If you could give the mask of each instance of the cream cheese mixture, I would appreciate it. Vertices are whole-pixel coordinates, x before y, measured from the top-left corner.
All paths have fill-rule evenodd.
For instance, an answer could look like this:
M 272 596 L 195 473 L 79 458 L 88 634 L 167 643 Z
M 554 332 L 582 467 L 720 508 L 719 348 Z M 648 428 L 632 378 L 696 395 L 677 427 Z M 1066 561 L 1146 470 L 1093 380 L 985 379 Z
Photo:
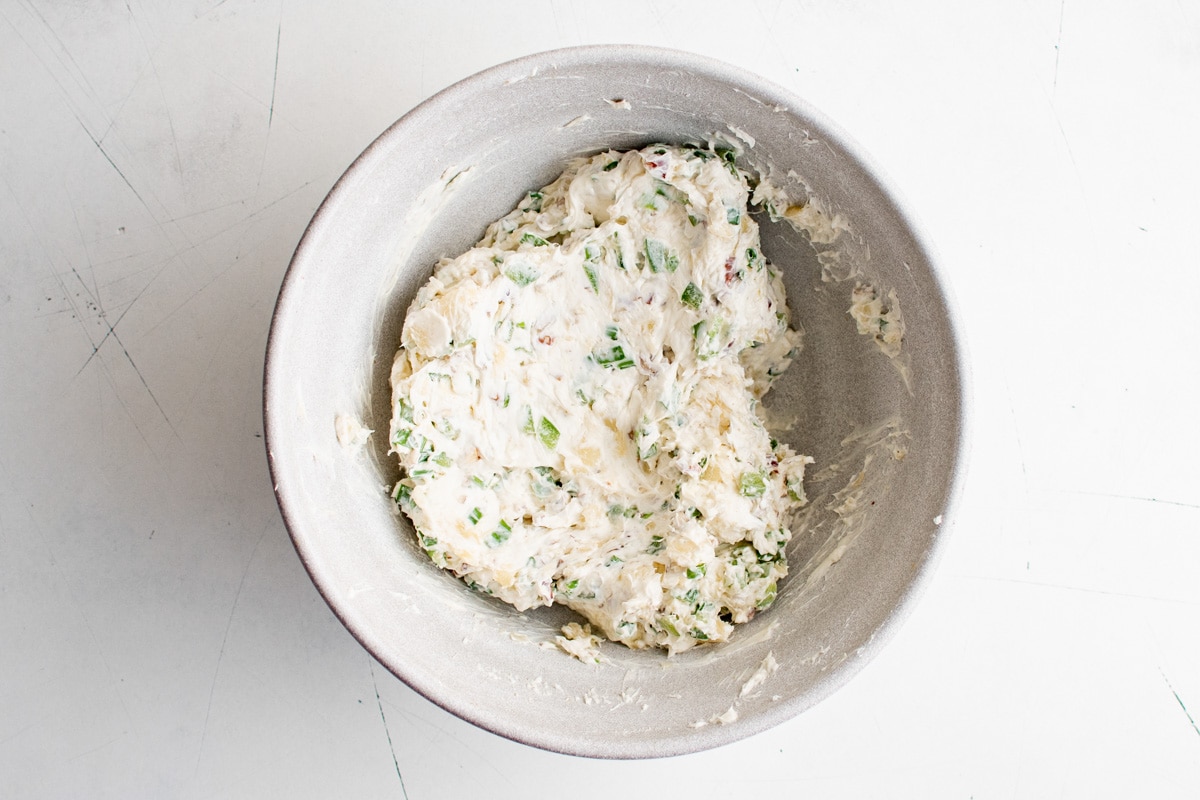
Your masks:
M 409 309 L 392 372 L 393 410 L 390 442 L 403 470 L 393 496 L 412 520 L 421 546 L 437 565 L 520 610 L 559 602 L 577 611 L 607 637 L 633 647 L 659 646 L 674 652 L 728 638 L 733 627 L 771 604 L 786 568 L 790 513 L 805 503 L 802 476 L 810 459 L 771 437 L 759 416 L 759 401 L 798 351 L 801 332 L 791 327 L 782 279 L 761 252 L 757 224 L 749 217 L 750 177 L 735 166 L 731 155 L 703 148 L 660 146 L 577 159 L 551 185 L 529 194 L 467 253 L 440 263 Z

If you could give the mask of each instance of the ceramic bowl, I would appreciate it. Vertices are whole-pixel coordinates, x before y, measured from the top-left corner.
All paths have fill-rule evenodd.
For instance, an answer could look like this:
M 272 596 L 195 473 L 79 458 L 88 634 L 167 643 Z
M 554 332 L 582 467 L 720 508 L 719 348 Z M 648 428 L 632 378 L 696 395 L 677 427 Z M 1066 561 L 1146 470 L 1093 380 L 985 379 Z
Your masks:
M 490 731 L 540 748 L 591 757 L 639 758 L 695 752 L 758 733 L 803 711 L 846 682 L 878 651 L 913 605 L 944 539 L 963 466 L 966 373 L 954 317 L 926 241 L 888 183 L 844 133 L 801 99 L 754 74 L 695 55 L 644 47 L 600 45 L 538 54 L 488 69 L 431 97 L 390 127 L 354 162 L 320 206 L 296 251 L 279 295 L 267 351 L 264 412 L 269 461 L 283 518 L 313 582 L 339 618 L 376 659 L 428 700 Z M 387 448 L 390 396 L 388 377 L 406 309 L 440 257 L 461 253 L 528 191 L 552 181 L 572 156 L 657 143 L 710 142 L 738 148 L 738 161 L 842 226 L 835 242 L 820 243 L 786 223 L 761 220 L 764 253 L 783 271 L 794 318 L 805 328 L 805 349 L 765 402 L 783 440 L 816 459 L 806 483 L 811 502 L 796 526 L 788 552 L 791 571 L 774 606 L 737 630 L 731 641 L 677 654 L 602 645 L 600 664 L 585 664 L 547 645 L 572 614 L 557 608 L 522 613 L 475 592 L 428 561 L 387 493 L 399 471 Z M 888 355 L 848 314 L 855 286 L 867 286 L 902 309 L 906 332 L 898 355 Z M 356 445 L 354 424 L 376 432 Z

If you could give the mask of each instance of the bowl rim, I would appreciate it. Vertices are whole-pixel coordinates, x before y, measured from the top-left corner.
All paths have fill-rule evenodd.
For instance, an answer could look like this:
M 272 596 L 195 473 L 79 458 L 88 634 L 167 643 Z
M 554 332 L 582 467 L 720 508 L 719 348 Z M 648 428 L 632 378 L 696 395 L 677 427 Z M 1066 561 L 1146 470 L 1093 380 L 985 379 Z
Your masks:
M 942 263 L 925 229 L 888 174 L 844 129 L 791 90 L 749 70 L 712 57 L 672 48 L 631 44 L 592 44 L 541 51 L 498 63 L 456 81 L 416 104 L 380 133 L 343 171 L 317 208 L 301 236 L 284 273 L 272 315 L 267 340 L 262 389 L 264 441 L 272 486 L 284 525 L 307 574 L 331 611 L 375 661 L 428 701 L 467 722 L 504 738 L 551 752 L 581 757 L 609 759 L 647 759 L 690 754 L 751 737 L 797 716 L 841 689 L 892 640 L 926 592 L 945 552 L 961 500 L 970 457 L 973 382 L 962 320 Z M 785 700 L 734 727 L 710 726 L 692 733 L 643 741 L 599 743 L 570 740 L 521 727 L 514 728 L 468 704 L 456 703 L 382 658 L 370 632 L 361 628 L 336 600 L 331 586 L 318 568 L 308 542 L 297 532 L 300 526 L 280 487 L 281 467 L 276 463 L 273 402 L 281 334 L 297 277 L 321 228 L 357 180 L 388 154 L 390 141 L 426 116 L 444 107 L 456 105 L 458 97 L 504 77 L 514 81 L 547 66 L 595 65 L 604 63 L 641 65 L 689 71 L 727 84 L 812 119 L 824 137 L 834 140 L 871 179 L 904 226 L 929 267 L 930 287 L 940 300 L 958 390 L 952 423 L 957 435 L 949 478 L 937 529 L 900 598 L 853 659 L 845 660 L 803 694 Z

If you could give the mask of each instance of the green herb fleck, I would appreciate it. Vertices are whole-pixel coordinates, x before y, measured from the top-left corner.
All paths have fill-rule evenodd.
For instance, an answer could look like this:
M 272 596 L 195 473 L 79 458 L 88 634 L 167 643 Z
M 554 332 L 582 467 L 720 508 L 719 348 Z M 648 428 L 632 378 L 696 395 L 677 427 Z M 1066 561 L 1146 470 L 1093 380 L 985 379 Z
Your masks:
M 617 261 L 618 267 L 622 270 L 626 270 L 626 266 L 623 253 L 623 249 L 619 235 L 616 231 L 614 231 L 612 237 L 616 251 Z
M 746 248 L 746 257 L 748 265 L 757 271 L 760 271 L 763 267 L 763 262 L 755 248 Z
M 651 271 L 657 273 L 662 271 L 675 272 L 679 265 L 678 256 L 660 241 L 653 239 L 646 239 L 644 247 L 646 258 Z
M 554 449 L 559 441 L 560 433 L 556 426 L 547 417 L 541 417 L 538 435 L 543 445 L 550 449 Z
M 537 269 L 532 265 L 525 263 L 518 262 L 509 265 L 504 274 L 511 280 L 519 286 L 526 286 L 535 281 L 539 276 Z
M 743 496 L 750 498 L 754 498 L 762 496 L 766 490 L 766 483 L 763 474 L 759 472 L 749 472 L 741 475 L 738 482 L 739 493 Z
M 482 512 L 478 507 L 474 507 L 468 515 L 468 519 L 473 525 L 478 524 L 482 517 Z
M 509 523 L 502 519 L 497 529 L 491 533 L 486 543 L 490 547 L 498 546 L 508 540 L 511 534 L 511 527 Z
M 696 345 L 697 358 L 704 360 L 714 357 L 721 351 L 724 338 L 728 331 L 728 324 L 720 315 L 707 320 L 703 320 L 692 327 Z
M 681 297 L 681 301 L 694 309 L 698 309 L 703 301 L 703 294 L 694 283 L 689 282 L 682 293 Z
M 410 422 L 414 422 L 414 408 L 408 400 L 409 399 L 401 397 L 397 402 L 397 412 L 401 419 Z
M 399 428 L 394 431 L 391 442 L 392 448 L 397 451 L 410 449 L 409 441 L 413 433 L 412 429 L 406 428 Z

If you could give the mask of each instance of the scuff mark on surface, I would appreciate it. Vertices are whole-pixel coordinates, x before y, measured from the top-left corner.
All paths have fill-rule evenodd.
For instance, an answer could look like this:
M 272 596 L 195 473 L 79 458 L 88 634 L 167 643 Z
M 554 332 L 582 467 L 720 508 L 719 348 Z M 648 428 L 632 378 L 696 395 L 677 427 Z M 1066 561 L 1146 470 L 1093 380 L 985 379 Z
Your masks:
M 200 740 L 197 751 L 194 774 L 198 772 L 205 742 L 217 683 L 228 637 L 248 572 L 260 545 L 269 527 L 269 523 L 264 525 L 246 562 L 232 603 L 221 642 L 210 688 Z
M 277 28 L 277 35 L 275 47 L 275 53 L 271 96 L 269 104 L 268 123 L 268 131 L 270 130 L 273 120 L 273 113 L 274 109 L 277 85 L 280 47 L 282 24 L 282 19 L 280 19 Z
M 373 667 L 373 659 L 369 659 L 368 664 L 377 703 L 396 773 L 399 780 L 402 793 L 405 800 L 408 798 L 407 791 L 401 771 L 399 767 L 394 745 L 391 737 L 389 728 L 379 692 L 376 678 Z
M 1052 88 L 1052 94 L 1056 93 L 1061 53 L 1061 47 L 1063 28 L 1063 21 L 1065 9 L 1065 0 L 1061 0 L 1057 36 L 1054 46 L 1055 52 L 1055 58 Z
M 1178 692 L 1173 687 L 1160 667 L 1159 671 L 1163 678 L 1168 688 L 1185 715 L 1192 728 L 1200 736 L 1200 727 L 1187 708 Z

